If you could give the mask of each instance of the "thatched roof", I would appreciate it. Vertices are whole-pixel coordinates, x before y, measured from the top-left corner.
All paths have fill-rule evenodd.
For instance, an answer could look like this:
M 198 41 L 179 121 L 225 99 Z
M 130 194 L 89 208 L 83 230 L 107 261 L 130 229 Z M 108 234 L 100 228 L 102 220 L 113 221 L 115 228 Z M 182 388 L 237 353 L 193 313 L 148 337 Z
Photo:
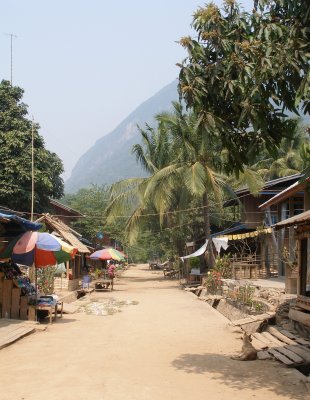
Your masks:
M 55 234 L 60 236 L 60 237 L 71 245 L 78 249 L 79 253 L 90 253 L 90 250 L 79 240 L 78 236 L 82 236 L 67 225 L 61 221 L 57 218 L 49 214 L 45 214 L 36 221 L 37 222 L 44 223 L 48 229 L 52 230 Z

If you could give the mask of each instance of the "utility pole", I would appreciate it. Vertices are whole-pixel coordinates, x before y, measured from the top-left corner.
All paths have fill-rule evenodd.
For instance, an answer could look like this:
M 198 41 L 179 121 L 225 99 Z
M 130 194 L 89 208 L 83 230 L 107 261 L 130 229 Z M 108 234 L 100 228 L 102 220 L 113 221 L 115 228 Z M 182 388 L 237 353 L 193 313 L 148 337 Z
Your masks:
M 17 36 L 11 33 L 10 34 L 6 34 L 4 35 L 10 36 L 10 50 L 11 66 L 10 65 L 11 73 L 11 80 L 10 78 L 11 85 L 12 87 L 13 77 L 13 38 L 17 38 Z
M 31 164 L 32 185 L 31 194 L 31 221 L 33 221 L 34 205 L 34 119 L 32 116 L 32 131 L 31 150 L 31 155 L 32 159 Z

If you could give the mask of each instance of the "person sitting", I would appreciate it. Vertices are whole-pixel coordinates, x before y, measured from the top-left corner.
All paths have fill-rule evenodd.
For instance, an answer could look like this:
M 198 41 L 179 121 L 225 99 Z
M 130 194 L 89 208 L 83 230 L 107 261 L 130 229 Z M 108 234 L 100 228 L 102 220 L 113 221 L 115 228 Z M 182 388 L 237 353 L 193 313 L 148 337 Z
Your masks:
M 91 277 L 88 271 L 86 270 L 84 270 L 84 275 L 82 277 L 82 289 L 89 289 L 90 287 Z

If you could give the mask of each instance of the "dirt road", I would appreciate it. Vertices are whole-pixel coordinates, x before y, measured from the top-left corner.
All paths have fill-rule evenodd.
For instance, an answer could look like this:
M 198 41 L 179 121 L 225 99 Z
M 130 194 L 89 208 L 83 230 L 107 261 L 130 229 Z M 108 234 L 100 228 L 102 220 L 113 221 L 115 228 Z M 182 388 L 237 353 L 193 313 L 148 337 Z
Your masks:
M 0 351 L 0 400 L 144 400 L 195 399 L 199 398 L 213 400 L 234 398 L 239 400 L 305 399 L 307 395 L 304 385 L 298 381 L 292 370 L 282 367 L 278 362 L 266 361 L 243 362 L 231 360 L 230 356 L 241 349 L 241 340 L 227 328 L 227 320 L 205 303 L 199 301 L 194 296 L 179 289 L 176 281 L 163 279 L 161 271 L 149 271 L 146 266 L 139 265 L 128 270 L 115 283 L 115 290 L 111 293 L 94 293 L 89 296 L 94 299 L 113 297 L 120 300 L 137 300 L 137 305 L 124 306 L 121 312 L 107 316 L 88 315 L 83 313 L 68 315 L 48 327 L 47 331 L 35 333 Z

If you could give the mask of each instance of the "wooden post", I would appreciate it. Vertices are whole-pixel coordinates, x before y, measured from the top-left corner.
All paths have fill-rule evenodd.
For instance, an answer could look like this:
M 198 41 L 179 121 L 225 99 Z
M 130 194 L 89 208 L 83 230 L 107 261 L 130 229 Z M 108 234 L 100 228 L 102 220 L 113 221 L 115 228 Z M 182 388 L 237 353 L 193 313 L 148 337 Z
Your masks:
M 28 308 L 28 320 L 31 321 L 36 321 L 37 319 L 36 307 L 31 305 Z
M 2 298 L 2 317 L 5 318 L 10 318 L 11 316 L 11 308 L 12 294 L 12 290 L 13 284 L 12 280 L 6 279 L 3 281 Z
M 27 320 L 28 304 L 28 297 L 26 296 L 22 296 L 20 299 L 20 319 L 23 320 Z
M 3 294 L 2 296 L 3 288 L 4 272 L 0 272 L 0 314 L 1 312 L 2 308 Z
M 288 228 L 289 232 L 289 255 L 291 263 L 293 260 L 294 262 L 294 256 L 295 256 L 294 252 L 295 248 L 294 226 L 292 226 Z M 295 198 L 291 197 L 289 199 L 289 217 L 293 217 L 294 215 L 294 199 Z
M 297 293 L 299 296 L 301 289 L 301 254 L 301 244 L 299 239 L 297 239 L 297 260 L 298 270 L 297 287 Z
M 11 310 L 11 318 L 14 319 L 19 319 L 20 311 L 20 299 L 21 289 L 19 288 L 13 288 L 12 291 Z

